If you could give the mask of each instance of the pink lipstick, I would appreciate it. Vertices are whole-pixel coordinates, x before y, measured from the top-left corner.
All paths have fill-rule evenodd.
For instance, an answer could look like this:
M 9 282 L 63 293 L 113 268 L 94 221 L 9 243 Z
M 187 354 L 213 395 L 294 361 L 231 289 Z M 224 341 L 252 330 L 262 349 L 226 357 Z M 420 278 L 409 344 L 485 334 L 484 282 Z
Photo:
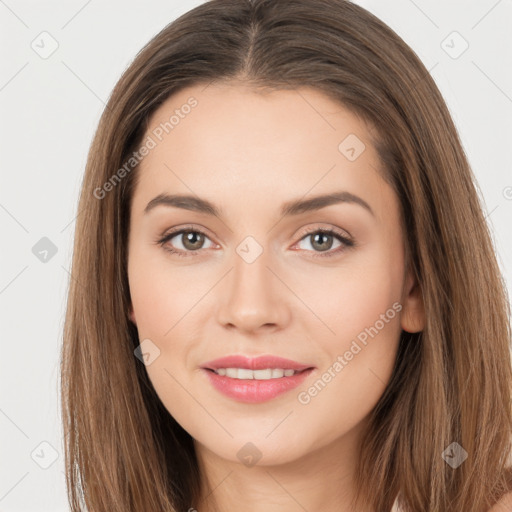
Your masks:
M 239 355 L 232 355 L 204 363 L 201 367 L 207 376 L 212 386 L 227 397 L 246 403 L 261 403 L 272 399 L 299 386 L 314 370 L 314 366 L 275 356 L 261 356 L 253 358 Z

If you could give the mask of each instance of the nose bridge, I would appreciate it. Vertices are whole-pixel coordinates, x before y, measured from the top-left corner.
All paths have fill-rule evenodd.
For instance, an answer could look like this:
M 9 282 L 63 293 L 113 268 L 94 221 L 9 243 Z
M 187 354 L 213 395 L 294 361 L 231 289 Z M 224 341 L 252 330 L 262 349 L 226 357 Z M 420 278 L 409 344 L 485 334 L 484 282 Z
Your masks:
M 287 310 L 285 301 L 278 281 L 272 272 L 267 267 L 272 267 L 271 252 L 253 237 L 247 236 L 235 249 L 232 261 L 233 269 L 228 278 L 228 283 L 223 289 L 226 296 L 222 297 L 219 320 L 225 324 L 232 324 L 246 330 L 256 329 L 261 326 L 269 324 L 279 325 L 287 320 Z
M 236 249 L 236 254 L 233 259 L 234 270 L 232 278 L 232 293 L 242 297 L 250 298 L 253 296 L 260 299 L 266 300 L 270 299 L 273 293 L 272 286 L 270 282 L 271 273 L 267 267 L 271 264 L 268 249 L 260 245 L 256 246 L 254 241 L 243 241 Z

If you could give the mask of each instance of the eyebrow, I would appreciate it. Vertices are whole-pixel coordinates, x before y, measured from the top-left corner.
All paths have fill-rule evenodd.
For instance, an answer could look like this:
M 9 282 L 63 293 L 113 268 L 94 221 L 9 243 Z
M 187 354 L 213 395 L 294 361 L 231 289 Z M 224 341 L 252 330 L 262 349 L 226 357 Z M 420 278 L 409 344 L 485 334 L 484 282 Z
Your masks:
M 343 203 L 350 203 L 359 205 L 366 209 L 371 215 L 376 216 L 368 203 L 360 197 L 344 190 L 328 194 L 316 196 L 305 200 L 300 199 L 289 201 L 283 204 L 281 211 L 281 216 L 293 216 L 312 211 L 316 211 L 331 205 Z M 208 200 L 189 195 L 178 195 L 160 194 L 151 200 L 144 209 L 145 214 L 158 206 L 163 206 L 174 207 L 206 214 L 221 217 L 222 213 L 220 209 Z

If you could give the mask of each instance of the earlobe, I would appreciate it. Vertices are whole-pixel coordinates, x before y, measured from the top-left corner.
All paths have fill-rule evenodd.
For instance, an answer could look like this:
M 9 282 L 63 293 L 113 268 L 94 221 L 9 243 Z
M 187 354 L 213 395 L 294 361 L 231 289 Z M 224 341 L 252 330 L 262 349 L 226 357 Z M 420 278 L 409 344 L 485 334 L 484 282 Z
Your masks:
M 419 285 L 412 275 L 408 275 L 407 284 L 404 290 L 403 308 L 401 318 L 401 326 L 403 330 L 411 333 L 415 333 L 423 330 L 425 325 L 425 313 L 422 295 Z
M 129 317 L 133 324 L 134 323 L 136 326 L 136 322 L 135 315 L 133 310 L 133 306 L 130 306 L 129 311 Z

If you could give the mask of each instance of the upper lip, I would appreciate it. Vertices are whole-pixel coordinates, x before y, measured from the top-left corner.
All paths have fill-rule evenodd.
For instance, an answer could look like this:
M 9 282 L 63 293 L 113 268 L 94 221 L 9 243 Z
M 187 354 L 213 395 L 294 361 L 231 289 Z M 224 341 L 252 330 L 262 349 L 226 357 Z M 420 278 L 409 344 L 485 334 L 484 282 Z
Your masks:
M 232 355 L 220 358 L 205 363 L 200 367 L 207 369 L 216 370 L 220 368 L 242 368 L 256 370 L 271 368 L 272 369 L 292 369 L 296 371 L 300 371 L 314 367 L 311 365 L 304 364 L 288 359 L 271 355 L 267 355 L 255 357 L 251 357 L 240 355 Z

